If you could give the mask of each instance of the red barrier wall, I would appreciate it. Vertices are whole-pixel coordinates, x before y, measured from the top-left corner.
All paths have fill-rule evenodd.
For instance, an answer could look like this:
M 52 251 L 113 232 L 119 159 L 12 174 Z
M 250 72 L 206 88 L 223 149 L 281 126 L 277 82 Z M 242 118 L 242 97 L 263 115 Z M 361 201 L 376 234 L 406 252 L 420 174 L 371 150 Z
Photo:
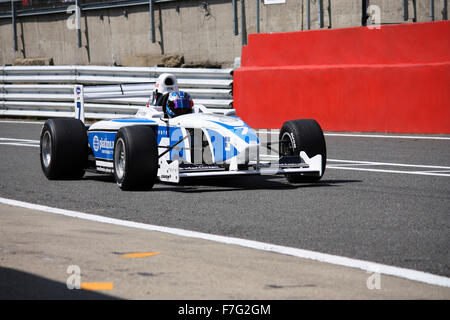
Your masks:
M 436 22 L 382 26 L 380 30 L 361 27 L 330 30 L 319 30 L 272 34 L 251 34 L 248 45 L 242 49 L 241 68 L 234 71 L 234 105 L 239 116 L 251 126 L 257 128 L 279 128 L 287 120 L 301 118 L 315 118 L 326 131 L 362 131 L 416 133 L 450 133 L 450 21 Z

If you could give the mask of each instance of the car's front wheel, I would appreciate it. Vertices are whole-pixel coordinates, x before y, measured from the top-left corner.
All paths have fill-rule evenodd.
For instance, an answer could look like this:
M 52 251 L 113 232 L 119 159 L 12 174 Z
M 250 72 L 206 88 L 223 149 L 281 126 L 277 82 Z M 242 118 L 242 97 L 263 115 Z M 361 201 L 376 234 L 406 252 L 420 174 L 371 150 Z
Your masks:
M 311 158 L 317 155 L 322 155 L 322 174 L 301 173 L 285 174 L 288 181 L 293 183 L 302 182 L 315 182 L 321 179 L 325 171 L 327 155 L 325 139 L 320 125 L 314 119 L 299 119 L 285 122 L 280 130 L 279 139 L 280 142 L 279 149 L 280 156 L 298 156 L 301 151 L 304 151 Z

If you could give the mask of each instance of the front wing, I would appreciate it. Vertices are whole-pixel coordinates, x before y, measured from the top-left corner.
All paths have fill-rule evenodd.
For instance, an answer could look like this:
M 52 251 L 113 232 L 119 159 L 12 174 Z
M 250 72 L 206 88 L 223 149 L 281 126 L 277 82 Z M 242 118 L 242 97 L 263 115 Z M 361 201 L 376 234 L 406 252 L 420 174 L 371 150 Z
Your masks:
M 178 183 L 183 178 L 208 177 L 234 176 L 245 175 L 270 175 L 283 174 L 306 173 L 322 175 L 322 162 L 323 160 L 321 155 L 317 155 L 311 158 L 302 150 L 298 157 L 289 157 L 292 159 L 281 158 L 277 158 L 277 161 L 264 160 L 258 159 L 252 163 L 250 162 L 247 169 L 243 170 L 228 170 L 224 167 L 212 165 L 210 166 L 195 166 L 191 165 L 185 166 L 177 160 L 170 162 L 164 159 L 160 159 L 158 177 L 162 181 L 167 182 Z M 271 160 L 276 160 L 272 158 Z

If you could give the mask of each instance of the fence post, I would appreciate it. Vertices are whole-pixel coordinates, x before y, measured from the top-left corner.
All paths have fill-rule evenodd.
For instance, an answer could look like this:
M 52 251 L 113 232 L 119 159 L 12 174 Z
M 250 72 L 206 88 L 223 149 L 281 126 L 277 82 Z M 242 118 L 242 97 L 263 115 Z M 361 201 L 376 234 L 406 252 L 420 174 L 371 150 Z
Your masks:
M 324 23 L 323 6 L 323 0 L 319 0 L 318 3 L 318 20 L 319 28 L 323 28 L 324 27 Z
M 245 45 L 247 45 L 247 40 L 246 21 L 245 4 L 245 0 L 241 0 L 241 38 L 242 46 Z
M 448 20 L 448 1 L 446 0 L 444 0 L 444 8 L 442 10 L 442 20 Z
M 430 0 L 430 17 L 431 21 L 435 21 L 434 8 L 434 0 Z
M 82 47 L 81 28 L 81 20 L 80 22 L 81 16 L 81 8 L 79 5 L 79 1 L 77 0 L 75 0 L 75 5 L 76 9 L 75 12 L 76 24 L 77 40 L 77 44 L 78 48 L 80 48 Z
M 237 10 L 237 5 L 236 1 L 238 0 L 232 0 L 233 12 L 233 24 L 234 34 L 235 36 L 238 35 L 238 20 L 237 15 L 238 17 Z
M 408 0 L 403 0 L 403 19 L 404 21 L 408 21 L 409 17 L 408 2 Z
M 443 20 L 448 20 L 448 1 L 446 0 L 444 0 L 443 15 Z
M 260 0 L 256 0 L 256 33 L 260 33 L 260 4 Z
M 150 36 L 151 43 L 155 43 L 156 41 L 155 33 L 155 29 L 154 10 L 154 5 L 153 0 L 149 0 L 149 6 L 150 24 L 150 28 L 151 38 Z
M 367 26 L 367 17 L 368 19 L 367 12 L 368 4 L 367 0 L 362 0 L 362 4 L 361 19 L 361 25 L 363 26 Z
M 13 32 L 14 47 L 13 47 L 15 52 L 16 51 L 18 50 L 17 37 L 17 31 L 15 19 L 16 17 L 14 1 L 12 0 L 11 1 L 11 17 Z

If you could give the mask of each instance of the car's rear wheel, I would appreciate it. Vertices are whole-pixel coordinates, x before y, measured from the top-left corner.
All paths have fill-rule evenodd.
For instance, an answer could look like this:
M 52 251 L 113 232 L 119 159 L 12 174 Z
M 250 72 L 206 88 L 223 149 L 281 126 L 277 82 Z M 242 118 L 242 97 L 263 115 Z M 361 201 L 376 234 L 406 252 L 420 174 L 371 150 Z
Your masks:
M 116 182 L 122 190 L 133 190 L 148 189 L 152 188 L 157 179 L 158 163 L 158 148 L 155 134 L 152 128 L 147 126 L 128 126 L 120 129 L 117 134 L 114 145 L 114 174 Z
M 280 130 L 279 139 L 280 142 L 279 149 L 280 156 L 299 156 L 300 151 L 304 151 L 311 158 L 320 154 L 322 157 L 322 174 L 303 173 L 285 174 L 288 181 L 293 183 L 302 182 L 315 182 L 321 179 L 325 171 L 327 155 L 325 139 L 320 125 L 314 119 L 299 119 L 285 122 Z
M 79 119 L 65 118 L 59 118 L 55 119 L 50 119 L 45 122 L 40 134 L 40 157 L 41 167 L 44 174 L 48 179 L 79 179 L 84 175 L 87 164 L 88 152 L 88 139 L 85 125 Z

